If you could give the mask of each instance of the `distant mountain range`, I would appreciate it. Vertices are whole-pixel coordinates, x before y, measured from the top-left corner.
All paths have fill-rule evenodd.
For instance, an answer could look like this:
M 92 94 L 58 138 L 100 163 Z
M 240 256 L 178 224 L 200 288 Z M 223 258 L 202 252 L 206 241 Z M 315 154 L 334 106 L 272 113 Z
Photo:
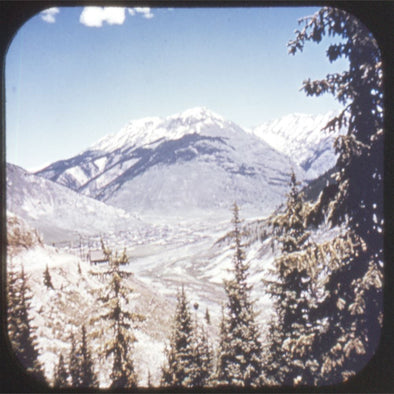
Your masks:
M 332 115 L 331 113 L 317 116 L 293 114 L 246 131 L 236 124 L 204 108 L 196 108 L 164 118 L 154 117 L 131 121 L 116 134 L 106 136 L 89 148 L 74 157 L 56 162 L 34 174 L 12 165 L 7 165 L 7 208 L 25 219 L 52 238 L 56 232 L 66 230 L 98 232 L 123 227 L 136 220 L 135 215 L 150 213 L 164 215 L 202 215 L 229 211 L 233 202 L 237 201 L 244 211 L 262 216 L 268 214 L 282 202 L 288 190 L 289 174 L 293 168 L 299 180 L 312 180 L 334 166 L 336 158 L 333 149 L 333 136 L 321 131 Z
M 315 117 L 304 115 L 291 115 L 279 121 L 260 126 L 248 132 L 239 126 L 204 108 L 195 108 L 163 119 L 155 117 L 132 121 L 116 134 L 107 136 L 85 151 L 75 157 L 53 163 L 37 174 L 88 196 L 129 211 L 155 210 L 180 211 L 199 209 L 228 208 L 232 201 L 236 200 L 242 205 L 258 207 L 267 213 L 285 194 L 291 167 L 301 179 L 316 177 L 334 165 L 336 160 L 328 137 L 320 132 L 330 115 Z

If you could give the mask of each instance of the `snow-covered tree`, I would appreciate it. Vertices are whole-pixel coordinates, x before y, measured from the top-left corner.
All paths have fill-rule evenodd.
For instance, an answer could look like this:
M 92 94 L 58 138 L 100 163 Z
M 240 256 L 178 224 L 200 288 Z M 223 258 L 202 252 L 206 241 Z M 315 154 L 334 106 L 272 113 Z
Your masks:
M 37 346 L 37 337 L 34 331 L 34 327 L 31 325 L 32 319 L 29 315 L 31 308 L 32 295 L 27 282 L 27 277 L 25 273 L 23 265 L 19 277 L 11 266 L 8 275 L 8 295 L 7 321 L 9 337 L 14 351 L 18 359 L 27 372 L 39 380 L 44 380 L 43 368 L 38 358 L 39 354 Z
M 314 375 L 318 366 L 312 351 L 312 344 L 316 334 L 316 328 L 311 319 L 311 311 L 316 305 L 313 282 L 314 281 L 313 270 L 316 266 L 316 261 L 309 267 L 307 260 L 300 266 L 298 252 L 305 250 L 309 244 L 310 235 L 306 227 L 306 210 L 302 192 L 299 191 L 299 184 L 296 180 L 295 173 L 291 172 L 290 189 L 287 200 L 285 212 L 274 217 L 272 221 L 275 243 L 279 245 L 281 254 L 274 262 L 275 273 L 275 279 L 271 281 L 266 281 L 268 293 L 274 298 L 274 315 L 270 323 L 269 346 L 265 368 L 265 374 L 268 382 L 287 385 L 292 385 L 301 383 L 309 385 L 314 383 Z
M 320 383 L 330 383 L 345 380 L 365 365 L 374 352 L 379 341 L 382 318 L 383 213 L 383 74 L 379 48 L 372 34 L 359 20 L 343 10 L 325 7 L 312 16 L 301 20 L 302 28 L 296 32 L 296 38 L 289 42 L 289 52 L 293 54 L 302 50 L 308 41 L 319 43 L 325 35 L 337 38 L 339 42 L 328 44 L 327 56 L 331 63 L 341 58 L 348 60 L 348 68 L 340 73 L 329 74 L 321 80 L 313 81 L 309 79 L 304 82 L 303 90 L 310 96 L 319 96 L 326 93 L 333 95 L 345 108 L 325 126 L 328 131 L 347 125 L 348 133 L 336 139 L 334 146 L 338 154 L 337 171 L 334 175 L 335 183 L 324 189 L 309 216 L 309 222 L 317 225 L 325 220 L 333 226 L 340 226 L 345 230 L 325 248 L 331 251 L 330 257 L 340 254 L 348 255 L 339 262 L 334 258 L 326 259 L 330 272 L 326 285 L 326 297 L 315 316 L 327 320 L 328 326 L 315 345 L 317 352 L 321 354 Z
M 137 386 L 137 379 L 132 356 L 133 344 L 137 341 L 133 331 L 137 322 L 144 321 L 144 316 L 138 313 L 130 312 L 126 307 L 129 302 L 129 297 L 133 290 L 124 279 L 130 278 L 133 274 L 121 268 L 129 262 L 125 249 L 122 254 L 114 253 L 110 249 L 106 247 L 102 240 L 102 248 L 103 252 L 107 258 L 108 265 L 106 270 L 99 272 L 93 272 L 93 274 L 106 279 L 106 284 L 97 301 L 101 304 L 101 313 L 91 321 L 93 322 L 102 321 L 108 324 L 108 331 L 106 331 L 105 354 L 106 359 L 112 355 L 112 370 L 110 374 L 110 378 L 112 382 L 111 388 L 129 388 Z
M 68 384 L 68 379 L 69 375 L 67 371 L 64 359 L 62 354 L 60 354 L 54 373 L 54 387 L 60 387 L 58 388 L 66 387 L 70 384 Z
M 194 360 L 194 348 L 193 344 L 194 334 L 193 335 L 194 328 L 189 306 L 183 286 L 177 296 L 177 303 L 170 341 L 169 347 L 166 351 L 167 362 L 162 368 L 162 377 L 161 382 L 163 386 L 182 387 L 192 387 L 193 383 L 193 372 L 195 367 Z
M 206 387 L 212 384 L 213 377 L 213 350 L 210 343 L 207 330 L 203 321 L 199 322 L 198 314 L 197 313 L 199 305 L 195 302 L 194 306 L 195 312 L 193 332 L 193 361 L 192 380 L 191 387 Z
M 296 179 L 294 171 L 291 171 L 290 180 L 289 184 L 290 188 L 290 192 L 287 196 L 286 209 L 284 213 L 278 215 L 272 220 L 273 230 L 276 242 L 280 244 L 282 253 L 288 254 L 303 249 L 307 245 L 310 234 L 308 233 L 305 221 L 305 205 L 303 193 L 299 189 L 300 184 Z
M 218 352 L 218 358 L 216 378 L 218 384 L 249 387 L 256 387 L 261 384 L 262 364 L 262 348 L 259 336 L 259 331 L 255 319 L 255 315 L 251 294 L 252 286 L 247 282 L 249 266 L 246 262 L 241 237 L 241 222 L 239 216 L 239 208 L 235 202 L 233 209 L 233 245 L 234 251 L 232 272 L 233 278 L 225 282 L 225 291 L 228 298 L 220 328 L 220 342 Z

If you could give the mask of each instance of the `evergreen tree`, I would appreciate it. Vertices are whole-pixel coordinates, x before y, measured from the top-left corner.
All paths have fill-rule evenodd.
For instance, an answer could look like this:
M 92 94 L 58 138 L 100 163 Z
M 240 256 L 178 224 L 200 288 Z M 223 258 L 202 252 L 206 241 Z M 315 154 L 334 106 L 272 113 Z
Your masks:
M 71 338 L 71 345 L 69 361 L 69 369 L 71 378 L 72 386 L 75 387 L 94 387 L 98 385 L 97 377 L 94 372 L 93 366 L 93 362 L 90 351 L 88 347 L 86 335 L 86 329 L 84 324 L 81 329 L 81 341 L 78 343 L 72 333 Z
M 43 275 L 43 281 L 44 285 L 48 288 L 54 289 L 51 278 L 49 271 L 48 265 L 47 265 Z
M 206 387 L 210 385 L 213 377 L 213 351 L 211 346 L 209 342 L 208 334 L 203 325 L 196 324 L 194 332 L 193 351 L 194 364 L 193 362 L 194 369 L 192 373 L 192 387 Z
M 310 385 L 314 383 L 314 375 L 317 368 L 317 364 L 313 354 L 311 345 L 316 335 L 316 326 L 311 323 L 311 310 L 316 306 L 316 300 L 313 296 L 313 269 L 316 265 L 309 266 L 307 261 L 300 265 L 297 253 L 304 250 L 308 247 L 310 234 L 307 230 L 305 221 L 306 213 L 303 195 L 299 190 L 294 172 L 291 173 L 290 187 L 285 212 L 276 216 L 272 221 L 274 232 L 274 239 L 281 249 L 281 255 L 274 261 L 276 281 L 266 281 L 269 293 L 274 299 L 274 315 L 270 324 L 270 332 L 269 339 L 270 345 L 265 369 L 268 381 L 286 385 L 291 385 L 299 383 Z
M 334 130 L 344 124 L 349 128 L 347 134 L 337 138 L 334 144 L 338 158 L 334 184 L 324 189 L 309 217 L 311 223 L 318 224 L 325 219 L 333 226 L 338 225 L 345 229 L 341 235 L 331 242 L 331 256 L 340 253 L 349 256 L 336 265 L 335 257 L 328 261 L 330 272 L 326 285 L 326 296 L 315 317 L 326 318 L 329 324 L 314 346 L 321 355 L 321 383 L 342 381 L 364 366 L 373 353 L 378 343 L 382 319 L 383 211 L 383 118 L 382 65 L 379 49 L 372 35 L 359 20 L 342 10 L 324 7 L 313 16 L 299 21 L 305 26 L 296 33 L 296 38 L 289 43 L 289 52 L 293 54 L 302 50 L 308 41 L 319 43 L 324 35 L 340 38 L 340 42 L 328 45 L 327 56 L 331 62 L 344 58 L 348 60 L 349 68 L 341 73 L 331 74 L 318 81 L 305 80 L 303 88 L 307 95 L 318 96 L 327 93 L 331 94 L 344 106 L 344 110 L 327 124 L 326 130 Z M 333 249 L 336 242 L 337 250 Z
M 284 214 L 276 216 L 272 221 L 275 240 L 280 244 L 282 252 L 283 253 L 287 254 L 304 249 L 307 244 L 310 235 L 307 229 L 305 221 L 305 205 L 303 193 L 299 191 L 299 186 L 300 184 L 296 179 L 294 171 L 292 171 L 290 177 L 290 183 L 289 181 L 290 191 L 287 196 L 286 209 Z
M 18 277 L 11 260 L 10 264 L 8 265 L 7 276 L 7 325 L 9 338 L 12 345 L 15 350 L 21 348 L 20 337 L 20 333 L 18 329 L 18 315 L 20 300 L 19 296 L 18 281 L 19 283 Z
M 213 376 L 213 351 L 209 342 L 208 334 L 203 323 L 199 324 L 197 310 L 198 312 L 198 303 L 194 304 L 195 313 L 193 335 L 193 369 L 191 375 L 192 380 L 191 387 L 205 387 L 211 384 Z
M 94 387 L 98 385 L 97 377 L 95 373 L 94 374 L 93 362 L 90 351 L 88 347 L 86 335 L 86 330 L 84 324 L 82 327 L 81 338 L 80 357 L 81 355 L 80 366 L 80 387 Z
M 162 369 L 162 385 L 176 387 L 193 387 L 193 372 L 195 369 L 194 358 L 193 333 L 194 329 L 191 315 L 188 304 L 183 285 L 181 290 L 177 295 L 177 303 L 169 349 L 166 350 L 167 364 Z
M 32 319 L 28 316 L 31 308 L 31 303 L 32 297 L 23 265 L 22 266 L 19 278 L 11 268 L 9 275 L 8 286 L 9 295 L 8 302 L 8 314 L 7 318 L 10 340 L 14 351 L 17 357 L 27 372 L 31 374 L 36 378 L 40 380 L 44 380 L 43 367 L 38 359 L 39 353 L 37 347 L 37 338 L 31 323 Z
M 211 323 L 210 316 L 210 314 L 208 308 L 206 308 L 205 317 L 206 323 L 209 324 Z
M 71 346 L 69 358 L 69 371 L 71 378 L 71 383 L 72 387 L 80 387 L 81 383 L 80 375 L 81 357 L 80 353 L 77 347 L 76 340 L 74 334 L 71 334 Z
M 222 311 L 219 336 L 219 345 L 217 351 L 217 368 L 216 373 L 215 380 L 217 384 L 222 384 L 228 382 L 229 376 L 228 378 L 227 366 L 231 361 L 231 356 L 228 350 L 230 347 L 230 341 L 231 339 L 230 334 L 229 323 L 225 316 L 224 310 L 224 306 L 222 304 Z
M 68 385 L 68 377 L 69 375 L 66 368 L 64 360 L 62 353 L 59 357 L 58 363 L 55 370 L 54 377 L 54 386 L 57 387 L 67 387 Z
M 250 299 L 250 293 L 253 287 L 247 283 L 249 265 L 245 261 L 245 257 L 241 240 L 241 222 L 239 218 L 239 210 L 237 204 L 234 204 L 233 211 L 233 223 L 234 227 L 233 234 L 234 243 L 233 270 L 233 278 L 225 282 L 225 289 L 228 300 L 226 306 L 226 313 L 223 313 L 223 318 L 221 323 L 217 373 L 217 380 L 219 384 L 250 387 L 255 387 L 261 385 L 262 361 L 262 348 L 259 337 L 257 325 L 255 321 L 255 314 L 252 301 Z
M 113 362 L 110 377 L 112 381 L 111 388 L 127 388 L 136 387 L 137 383 L 137 376 L 135 371 L 131 353 L 136 339 L 133 333 L 133 328 L 136 323 L 144 320 L 144 316 L 140 314 L 128 311 L 125 307 L 129 301 L 129 296 L 133 289 L 129 287 L 124 279 L 131 277 L 133 274 L 121 268 L 128 263 L 128 258 L 125 250 L 119 255 L 106 248 L 102 240 L 102 249 L 108 261 L 108 267 L 105 271 L 92 273 L 104 278 L 110 278 L 104 290 L 98 299 L 102 306 L 103 313 L 92 321 L 102 320 L 109 323 L 109 329 L 112 334 L 110 338 L 105 344 L 105 357 L 112 356 Z

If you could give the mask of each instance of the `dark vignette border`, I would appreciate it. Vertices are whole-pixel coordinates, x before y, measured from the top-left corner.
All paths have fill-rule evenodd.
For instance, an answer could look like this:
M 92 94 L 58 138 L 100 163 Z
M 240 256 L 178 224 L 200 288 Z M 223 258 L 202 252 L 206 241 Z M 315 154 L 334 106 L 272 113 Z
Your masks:
M 392 205 L 394 176 L 394 137 L 393 116 L 394 108 L 393 99 L 394 47 L 394 1 L 356 1 L 272 0 L 268 1 L 260 0 L 190 0 L 186 1 L 156 0 L 135 1 L 119 0 L 30 0 L 0 0 L 0 59 L 1 69 L 0 92 L 1 96 L 0 121 L 0 199 L 1 219 L 0 242 L 1 260 L 0 281 L 0 393 L 56 392 L 55 390 L 39 383 L 26 375 L 11 352 L 8 343 L 6 329 L 6 296 L 5 292 L 6 256 L 6 181 L 5 148 L 5 60 L 8 48 L 15 34 L 24 23 L 34 15 L 44 9 L 56 6 L 81 6 L 92 5 L 170 7 L 229 7 L 274 6 L 278 7 L 289 6 L 331 6 L 344 9 L 360 19 L 374 35 L 381 49 L 384 72 L 385 130 L 384 161 L 384 207 L 385 223 L 384 234 L 385 256 L 384 281 L 384 324 L 380 344 L 374 356 L 364 369 L 346 383 L 319 388 L 263 388 L 256 390 L 233 389 L 224 392 L 265 392 L 279 393 L 292 392 L 296 393 L 323 392 L 355 393 L 394 392 L 394 320 L 393 301 L 394 275 L 393 271 L 394 259 L 394 233 L 393 228 L 394 210 Z M 158 389 L 152 391 L 165 393 L 182 392 L 201 392 L 201 390 L 188 390 Z M 109 390 L 80 390 L 78 392 L 112 392 Z M 205 389 L 206 393 L 217 393 L 219 389 Z M 77 392 L 72 389 L 64 389 L 60 392 Z M 137 392 L 152 392 L 145 389 L 136 389 Z

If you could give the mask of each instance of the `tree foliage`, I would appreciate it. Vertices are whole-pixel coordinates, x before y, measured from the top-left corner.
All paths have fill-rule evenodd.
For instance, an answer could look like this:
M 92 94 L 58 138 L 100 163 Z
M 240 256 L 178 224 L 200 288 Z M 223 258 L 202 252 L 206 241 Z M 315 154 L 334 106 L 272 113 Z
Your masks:
M 31 308 L 32 295 L 29 287 L 23 265 L 22 265 L 19 277 L 11 266 L 8 275 L 8 310 L 7 321 L 9 337 L 14 351 L 18 359 L 27 372 L 39 380 L 44 380 L 43 368 L 38 358 L 39 354 L 37 343 L 37 337 L 35 333 L 34 328 L 31 323 L 33 319 L 28 315 Z
M 238 205 L 234 203 L 233 210 L 233 247 L 234 251 L 232 272 L 233 278 L 225 282 L 225 290 L 227 297 L 227 303 L 223 313 L 220 331 L 220 340 L 218 352 L 217 379 L 218 383 L 233 386 L 255 387 L 260 385 L 262 369 L 262 348 L 259 336 L 259 331 L 255 320 L 256 316 L 250 294 L 253 287 L 247 283 L 249 266 L 246 262 L 241 237 L 241 224 Z
M 166 350 L 167 364 L 162 369 L 162 384 L 166 386 L 181 387 L 193 387 L 193 372 L 195 368 L 194 361 L 194 350 L 193 346 L 194 330 L 191 314 L 183 285 L 181 290 L 177 296 L 177 303 L 170 342 L 170 347 Z
M 80 387 L 94 387 L 98 385 L 97 377 L 94 371 L 94 366 L 92 356 L 87 341 L 86 327 L 83 325 L 81 329 L 81 343 L 79 352 L 80 354 Z
M 92 320 L 94 322 L 100 320 L 108 323 L 110 333 L 109 338 L 105 343 L 105 358 L 112 356 L 113 363 L 110 377 L 112 382 L 111 387 L 116 389 L 119 388 L 125 388 L 136 387 L 137 383 L 137 377 L 134 366 L 132 355 L 133 345 L 137 340 L 133 332 L 135 324 L 144 320 L 144 316 L 138 313 L 130 312 L 126 307 L 129 303 L 129 295 L 133 292 L 132 288 L 128 286 L 125 280 L 133 274 L 121 268 L 128 263 L 128 259 L 125 249 L 122 254 L 114 253 L 104 245 L 102 240 L 102 249 L 108 261 L 108 265 L 106 271 L 96 272 L 92 273 L 107 280 L 106 286 L 98 299 L 103 311 L 100 315 Z
M 316 327 L 311 320 L 311 310 L 315 307 L 316 303 L 313 269 L 317 265 L 314 261 L 310 264 L 308 260 L 301 260 L 297 257 L 299 252 L 307 249 L 310 245 L 310 234 L 307 230 L 306 221 L 306 205 L 303 199 L 303 193 L 299 191 L 299 185 L 293 171 L 289 185 L 290 189 L 287 200 L 285 212 L 274 217 L 272 223 L 275 243 L 279 246 L 281 254 L 274 260 L 274 267 L 275 281 L 265 281 L 268 287 L 268 292 L 274 300 L 274 315 L 270 323 L 269 346 L 266 367 L 266 378 L 268 382 L 279 384 L 290 385 L 301 383 L 310 385 L 314 383 L 314 375 L 318 366 L 316 361 L 311 351 L 311 346 L 316 335 Z
M 299 22 L 304 25 L 302 30 L 296 32 L 296 39 L 288 43 L 291 55 L 303 49 L 307 41 L 320 42 L 325 35 L 340 39 L 340 43 L 331 43 L 327 50 L 327 56 L 331 63 L 343 57 L 348 60 L 349 68 L 341 73 L 329 74 L 320 81 L 304 80 L 303 89 L 308 96 L 319 96 L 326 93 L 332 94 L 344 107 L 343 111 L 326 125 L 326 129 L 330 131 L 345 125 L 349 126 L 347 134 L 336 139 L 334 147 L 339 155 L 338 164 L 339 171 L 335 174 L 337 198 L 329 202 L 325 208 L 329 219 L 333 225 L 347 221 L 352 224 L 361 226 L 363 232 L 372 236 L 382 223 L 382 216 L 375 222 L 372 218 L 372 214 L 382 214 L 383 123 L 383 95 L 382 91 L 383 75 L 379 48 L 373 36 L 358 19 L 344 11 L 338 9 L 325 7 L 311 17 L 305 18 Z M 371 187 L 360 187 L 367 184 Z
M 195 304 L 195 317 L 193 333 L 193 360 L 192 383 L 192 387 L 206 387 L 211 385 L 213 377 L 213 352 L 204 322 L 199 322 L 197 312 L 198 308 L 198 304 Z
M 68 385 L 68 380 L 69 374 L 66 367 L 64 359 L 62 354 L 60 354 L 57 365 L 56 364 L 54 375 L 54 387 L 60 387 L 58 388 L 67 387 Z
M 205 387 L 210 385 L 213 372 L 213 353 L 209 341 L 208 336 L 203 324 L 199 324 L 197 317 L 198 304 L 194 303 L 195 314 L 195 318 L 193 322 L 188 301 L 183 286 L 177 296 L 177 304 L 169 346 L 166 350 L 166 354 L 167 358 L 166 363 L 162 368 L 162 377 L 161 381 L 162 385 L 170 387 Z
M 80 354 L 77 347 L 76 340 L 74 334 L 71 334 L 70 341 L 71 341 L 71 345 L 69 357 L 69 371 L 71 379 L 71 383 L 72 387 L 79 387 L 80 383 L 80 366 L 81 362 L 80 358 Z
M 346 12 L 339 9 L 324 7 L 314 15 L 301 20 L 302 29 L 296 32 L 296 38 L 288 43 L 291 55 L 303 50 L 307 42 L 320 43 L 325 35 L 338 39 L 338 43 L 330 43 L 327 49 L 327 56 L 331 63 L 341 58 L 348 60 L 348 68 L 340 73 L 330 74 L 318 81 L 305 80 L 302 89 L 310 96 L 319 96 L 327 93 L 333 95 L 345 108 L 325 126 L 328 131 L 347 125 L 348 133 L 336 138 L 334 146 L 338 155 L 337 166 L 338 170 L 334 175 L 335 184 L 324 189 L 308 218 L 309 223 L 319 225 L 324 219 L 333 226 L 339 226 L 344 229 L 339 237 L 331 241 L 341 245 L 340 254 L 347 255 L 338 266 L 329 262 L 330 274 L 326 284 L 326 296 L 315 317 L 328 317 L 328 326 L 315 345 L 322 355 L 321 366 L 322 383 L 345 380 L 362 367 L 372 355 L 378 343 L 381 323 L 383 246 L 382 232 L 383 222 L 383 120 L 382 65 L 379 49 L 373 36 L 359 20 Z

